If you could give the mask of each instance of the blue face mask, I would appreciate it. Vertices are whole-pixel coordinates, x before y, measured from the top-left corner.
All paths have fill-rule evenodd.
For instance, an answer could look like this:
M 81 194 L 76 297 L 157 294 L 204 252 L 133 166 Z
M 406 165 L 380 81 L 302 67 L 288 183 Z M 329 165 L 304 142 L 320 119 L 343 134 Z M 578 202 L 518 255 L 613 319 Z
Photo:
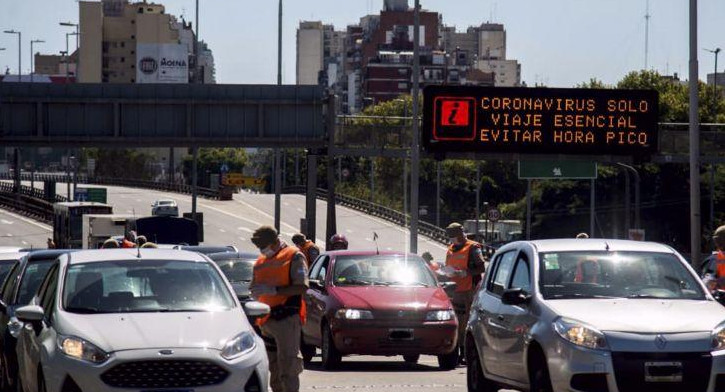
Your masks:
M 269 258 L 273 257 L 276 253 L 272 245 L 269 246 L 261 250 L 261 252 L 265 257 Z

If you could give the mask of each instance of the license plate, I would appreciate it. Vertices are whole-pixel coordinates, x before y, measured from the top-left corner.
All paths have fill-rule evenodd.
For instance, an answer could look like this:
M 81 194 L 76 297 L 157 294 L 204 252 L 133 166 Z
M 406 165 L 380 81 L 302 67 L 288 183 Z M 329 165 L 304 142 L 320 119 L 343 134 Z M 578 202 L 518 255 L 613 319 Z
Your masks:
M 194 392 L 194 390 L 192 389 L 153 389 L 151 390 L 143 390 L 139 392 Z
M 683 376 L 682 362 L 645 362 L 645 382 L 682 382 Z
M 414 340 L 413 329 L 390 329 L 388 337 L 392 341 L 409 341 Z

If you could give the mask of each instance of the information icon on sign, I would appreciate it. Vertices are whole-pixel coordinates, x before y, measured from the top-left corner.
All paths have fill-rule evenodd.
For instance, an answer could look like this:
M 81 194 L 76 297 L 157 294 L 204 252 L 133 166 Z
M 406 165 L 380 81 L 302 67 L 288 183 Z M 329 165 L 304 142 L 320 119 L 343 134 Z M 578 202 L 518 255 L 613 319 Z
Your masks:
M 476 102 L 474 98 L 462 97 L 437 97 L 434 102 L 435 117 L 433 135 L 433 140 L 438 141 L 452 141 L 456 140 L 465 141 L 471 141 L 475 139 L 476 133 Z

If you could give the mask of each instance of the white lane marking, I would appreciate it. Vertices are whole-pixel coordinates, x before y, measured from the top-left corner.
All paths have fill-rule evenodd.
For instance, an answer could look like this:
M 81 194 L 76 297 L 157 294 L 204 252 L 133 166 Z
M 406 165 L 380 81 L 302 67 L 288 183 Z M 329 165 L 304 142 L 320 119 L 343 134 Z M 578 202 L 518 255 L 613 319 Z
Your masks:
M 20 242 L 24 245 L 28 245 L 28 242 L 24 240 L 23 240 Z
M 274 216 L 271 215 L 255 207 L 248 203 L 241 200 L 235 199 L 233 200 L 244 205 L 248 208 L 272 220 L 274 220 Z M 291 229 L 295 231 L 297 230 L 297 228 L 285 222 L 281 222 L 281 224 L 286 226 Z M 256 222 L 253 223 L 260 226 L 263 224 Z M 245 218 L 237 217 L 241 219 L 246 220 Z M 254 221 L 248 220 L 252 223 Z
M 366 237 L 365 240 L 369 242 L 373 242 L 373 239 L 369 238 Z
M 200 203 L 199 205 L 204 207 L 215 211 L 220 213 L 240 220 L 245 221 L 257 226 L 262 226 L 262 223 L 237 215 L 234 214 L 212 206 Z
M 9 233 L 5 236 L 8 237 L 13 237 L 13 234 L 11 233 Z
M 223 233 L 224 233 L 226 232 L 227 231 L 221 228 L 219 228 L 219 231 Z
M 390 247 L 385 248 L 389 251 L 392 251 L 392 248 Z
M 7 219 L 2 219 L 1 218 L 0 223 L 8 225 L 10 225 L 14 224 L 14 221 L 6 220 Z
M 33 225 L 47 231 L 52 232 L 52 228 L 50 226 L 36 222 L 36 221 L 23 217 L 8 211 L 2 210 L 0 210 L 0 213 L 3 213 L 20 220 Z
M 246 227 L 238 227 L 237 230 L 239 230 L 244 231 L 249 233 L 253 233 L 253 230 Z
M 127 214 L 128 212 L 129 214 L 135 212 L 132 210 L 126 210 Z
M 353 233 L 353 230 L 350 229 L 346 229 L 346 232 L 350 234 Z
M 298 212 L 302 212 L 304 211 L 300 208 L 296 208 L 296 209 Z
M 136 202 L 142 202 L 142 200 L 140 199 L 136 199 Z
M 288 207 L 290 204 L 288 202 L 284 202 L 282 203 L 283 205 Z

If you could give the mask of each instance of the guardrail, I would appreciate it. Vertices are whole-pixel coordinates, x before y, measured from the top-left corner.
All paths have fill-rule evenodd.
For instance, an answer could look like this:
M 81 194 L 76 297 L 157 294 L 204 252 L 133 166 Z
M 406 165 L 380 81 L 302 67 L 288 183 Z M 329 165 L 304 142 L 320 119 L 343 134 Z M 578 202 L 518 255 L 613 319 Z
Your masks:
M 185 184 L 181 184 L 132 179 L 100 177 L 91 177 L 83 175 L 76 176 L 76 183 L 81 184 L 108 185 L 158 190 L 184 194 L 192 194 L 192 186 Z M 32 179 L 39 182 L 48 181 L 62 182 L 73 181 L 72 177 L 61 174 L 35 174 Z M 210 199 L 219 199 L 219 191 L 210 188 L 197 187 L 197 193 L 199 197 Z M 27 173 L 22 173 L 20 177 L 21 181 L 31 181 L 31 174 Z M 13 180 L 12 175 L 5 173 L 0 179 Z
M 410 216 L 394 209 L 364 200 L 341 194 L 336 194 L 336 200 L 337 204 L 372 215 L 401 226 L 406 226 L 406 222 L 410 222 Z M 448 244 L 448 239 L 445 230 L 427 222 L 419 221 L 418 229 L 419 233 L 429 238 L 442 244 Z M 303 186 L 291 186 L 283 189 L 283 193 L 290 194 L 306 194 L 306 188 Z M 327 200 L 327 190 L 318 188 L 316 194 L 317 199 Z
M 0 205 L 15 212 L 20 213 L 47 224 L 51 224 L 53 219 L 53 204 L 47 201 L 26 194 L 32 192 L 30 187 L 23 187 L 20 194 L 14 193 L 14 187 L 12 183 L 2 182 L 0 185 Z

